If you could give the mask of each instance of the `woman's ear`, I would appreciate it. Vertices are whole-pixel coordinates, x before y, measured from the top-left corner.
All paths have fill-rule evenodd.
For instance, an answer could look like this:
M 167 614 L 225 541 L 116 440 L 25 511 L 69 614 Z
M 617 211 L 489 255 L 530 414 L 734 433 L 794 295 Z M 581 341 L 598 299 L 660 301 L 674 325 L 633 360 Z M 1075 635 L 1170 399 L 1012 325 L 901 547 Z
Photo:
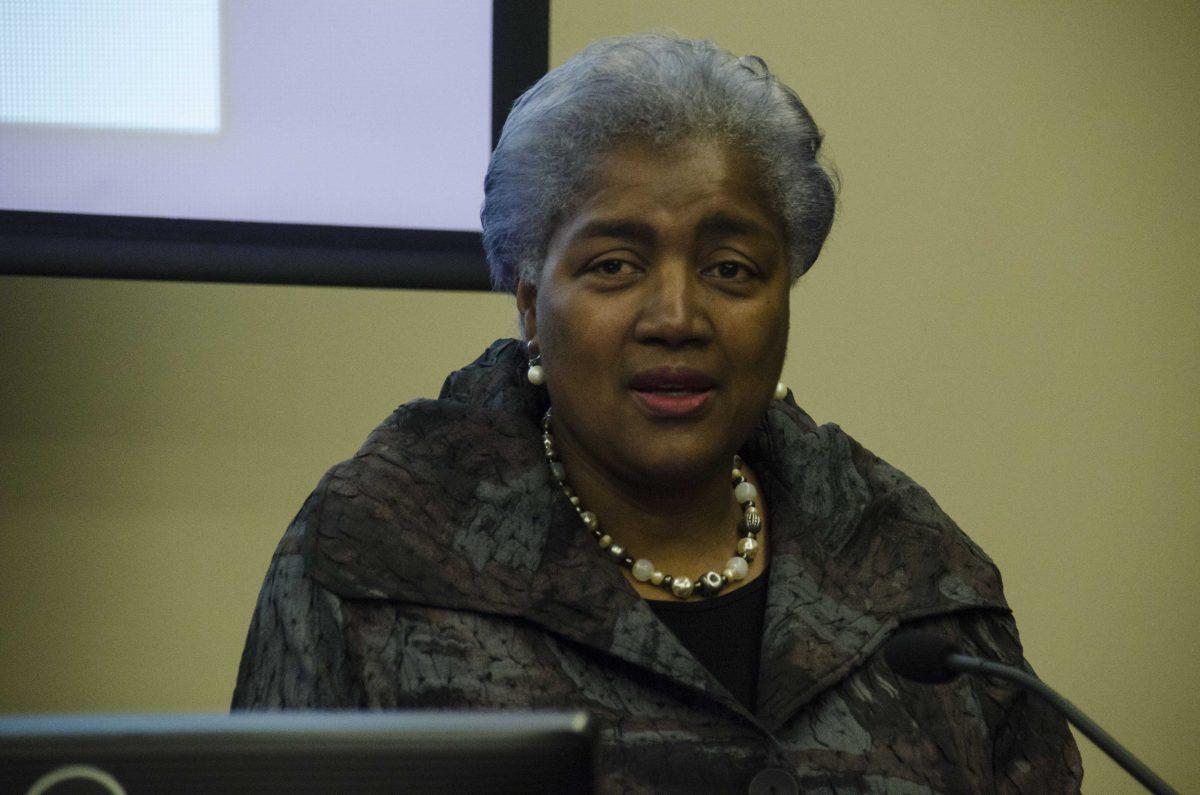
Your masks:
M 536 286 L 522 278 L 518 280 L 516 290 L 517 305 L 522 336 L 525 341 L 536 347 L 537 337 L 536 303 L 537 293 Z

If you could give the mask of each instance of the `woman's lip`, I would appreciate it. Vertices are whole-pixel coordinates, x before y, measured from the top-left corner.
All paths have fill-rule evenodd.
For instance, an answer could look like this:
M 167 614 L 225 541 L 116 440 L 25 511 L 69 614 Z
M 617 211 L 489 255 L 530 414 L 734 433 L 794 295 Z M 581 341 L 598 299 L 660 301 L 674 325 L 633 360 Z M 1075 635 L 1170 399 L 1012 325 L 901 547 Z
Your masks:
M 672 392 L 641 390 L 637 389 L 631 390 L 635 400 L 647 415 L 657 418 L 688 418 L 701 413 L 714 392 L 712 388 L 699 391 L 684 391 Z
M 662 366 L 642 371 L 631 378 L 628 383 L 629 387 L 638 391 L 676 391 L 701 392 L 713 388 L 716 384 L 716 380 L 705 372 L 691 368 Z

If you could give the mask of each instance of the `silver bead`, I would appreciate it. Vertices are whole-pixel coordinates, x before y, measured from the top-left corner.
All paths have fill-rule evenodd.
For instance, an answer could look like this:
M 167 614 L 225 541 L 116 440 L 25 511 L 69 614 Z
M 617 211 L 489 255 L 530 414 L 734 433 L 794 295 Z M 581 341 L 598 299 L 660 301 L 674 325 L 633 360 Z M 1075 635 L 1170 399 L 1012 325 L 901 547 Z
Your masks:
M 692 581 L 687 577 L 678 577 L 673 579 L 671 586 L 672 593 L 677 597 L 682 599 L 691 596 L 694 588 Z
M 615 543 L 610 546 L 608 550 L 611 555 L 615 558 L 619 559 L 623 556 L 624 552 L 624 548 L 620 545 Z
M 613 541 L 612 537 L 608 534 L 604 534 L 599 537 L 598 542 L 600 546 L 606 548 L 612 545 Z
M 584 511 L 579 514 L 581 519 L 588 530 L 595 530 L 598 526 L 598 520 L 594 513 L 588 511 Z
M 745 533 L 756 533 L 760 531 L 762 527 L 762 518 L 760 513 L 755 508 L 748 508 L 744 513 L 742 518 L 739 523 L 742 531 Z
M 569 500 L 572 506 L 578 508 L 580 504 L 580 500 L 578 496 L 570 495 Z

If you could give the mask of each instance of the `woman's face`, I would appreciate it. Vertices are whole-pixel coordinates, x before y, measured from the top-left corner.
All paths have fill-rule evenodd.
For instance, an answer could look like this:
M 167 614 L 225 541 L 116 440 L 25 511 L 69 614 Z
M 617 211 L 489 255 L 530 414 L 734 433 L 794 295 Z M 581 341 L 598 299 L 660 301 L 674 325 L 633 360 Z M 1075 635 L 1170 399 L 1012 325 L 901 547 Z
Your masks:
M 619 146 L 603 160 L 581 206 L 558 225 L 550 241 L 539 284 L 519 283 L 517 296 L 527 338 L 542 357 L 560 454 L 599 473 L 632 483 L 681 484 L 726 466 L 765 412 L 782 368 L 787 343 L 789 280 L 782 226 L 756 185 L 754 168 L 718 143 L 683 144 L 666 151 L 633 144 Z

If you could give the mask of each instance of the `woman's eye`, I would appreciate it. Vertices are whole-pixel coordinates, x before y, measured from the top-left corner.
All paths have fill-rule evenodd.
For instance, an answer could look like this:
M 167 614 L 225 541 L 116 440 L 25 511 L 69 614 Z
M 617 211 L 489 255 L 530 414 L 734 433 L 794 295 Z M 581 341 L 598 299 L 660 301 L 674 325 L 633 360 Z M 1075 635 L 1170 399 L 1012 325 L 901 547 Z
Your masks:
M 593 270 L 606 275 L 620 275 L 631 269 L 632 265 L 628 261 L 617 259 L 607 259 L 599 262 L 593 266 Z
M 733 261 L 726 261 L 715 264 L 713 270 L 720 278 L 730 280 L 745 278 L 749 277 L 751 273 L 748 267 L 741 262 Z

